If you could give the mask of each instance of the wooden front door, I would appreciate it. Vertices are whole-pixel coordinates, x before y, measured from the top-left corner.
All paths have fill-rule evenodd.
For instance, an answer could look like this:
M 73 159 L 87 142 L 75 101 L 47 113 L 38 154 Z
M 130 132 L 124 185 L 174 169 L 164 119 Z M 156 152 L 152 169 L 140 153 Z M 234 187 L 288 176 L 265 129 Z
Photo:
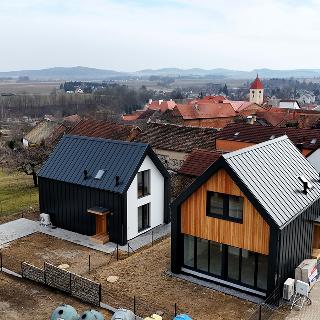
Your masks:
M 320 225 L 318 224 L 314 224 L 314 228 L 313 241 L 313 248 L 316 249 L 320 249 Z
M 108 233 L 107 226 L 107 215 L 96 215 L 96 234 L 106 234 Z

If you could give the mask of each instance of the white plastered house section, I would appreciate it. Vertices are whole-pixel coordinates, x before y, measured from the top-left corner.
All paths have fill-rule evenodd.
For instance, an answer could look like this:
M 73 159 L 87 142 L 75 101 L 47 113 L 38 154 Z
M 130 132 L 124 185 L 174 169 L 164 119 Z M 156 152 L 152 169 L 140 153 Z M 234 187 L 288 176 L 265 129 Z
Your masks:
M 150 194 L 140 198 L 138 196 L 138 191 L 137 174 L 131 184 L 127 192 L 127 240 L 132 239 L 145 232 L 151 229 L 164 223 L 164 178 L 149 156 L 146 156 L 143 162 L 138 171 L 141 172 L 146 170 L 150 170 Z M 141 232 L 138 231 L 138 208 L 143 205 L 147 204 L 150 203 L 150 228 L 146 229 Z

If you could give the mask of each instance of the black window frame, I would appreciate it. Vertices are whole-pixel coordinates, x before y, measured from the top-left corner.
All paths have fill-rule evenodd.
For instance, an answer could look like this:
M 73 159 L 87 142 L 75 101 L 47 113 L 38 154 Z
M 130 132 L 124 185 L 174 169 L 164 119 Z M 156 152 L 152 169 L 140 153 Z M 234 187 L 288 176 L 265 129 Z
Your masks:
M 184 268 L 192 270 L 219 279 L 245 287 L 262 292 L 267 292 L 267 288 L 262 288 L 258 286 L 258 264 L 259 256 L 263 256 L 267 258 L 269 264 L 269 256 L 265 255 L 245 249 L 225 244 L 210 240 L 208 240 L 208 258 L 207 271 L 204 271 L 198 268 L 198 263 L 197 259 L 198 255 L 197 250 L 198 237 L 193 236 L 185 234 L 181 234 L 182 236 L 182 241 L 184 236 L 193 237 L 193 267 L 184 264 L 184 259 L 182 260 L 182 264 Z M 242 282 L 242 251 L 244 250 L 248 251 L 254 255 L 255 262 L 254 271 L 254 284 L 253 286 L 249 284 Z M 221 276 L 210 272 L 210 243 L 222 244 L 221 259 Z M 233 279 L 228 276 L 228 265 L 229 261 L 228 256 L 228 247 L 233 247 L 239 249 L 238 279 Z M 266 271 L 266 284 L 268 281 L 268 273 L 269 265 L 267 265 Z M 184 256 L 184 246 L 183 248 L 183 258 Z
M 207 191 L 206 206 L 206 216 L 226 220 L 233 222 L 239 223 L 243 223 L 243 210 L 244 204 L 243 197 L 221 193 L 212 191 Z M 236 218 L 229 215 L 229 196 L 241 198 L 242 200 L 242 214 L 241 218 Z M 210 212 L 210 196 L 214 194 L 219 194 L 223 196 L 223 214 L 221 215 Z
M 138 198 L 142 198 L 151 194 L 151 178 L 150 169 L 146 170 L 138 172 L 137 177 L 137 190 Z M 141 178 L 142 183 L 140 187 L 140 185 L 139 181 L 141 176 Z M 147 174 L 147 178 L 145 177 Z M 147 189 L 147 191 L 144 190 Z M 147 180 L 147 185 L 146 183 Z
M 138 233 L 142 232 L 150 228 L 151 224 L 150 223 L 150 203 L 147 203 L 138 207 Z M 143 210 L 142 211 L 142 228 L 140 228 L 139 223 L 139 209 Z M 147 224 L 143 223 L 145 222 L 144 215 L 147 215 Z

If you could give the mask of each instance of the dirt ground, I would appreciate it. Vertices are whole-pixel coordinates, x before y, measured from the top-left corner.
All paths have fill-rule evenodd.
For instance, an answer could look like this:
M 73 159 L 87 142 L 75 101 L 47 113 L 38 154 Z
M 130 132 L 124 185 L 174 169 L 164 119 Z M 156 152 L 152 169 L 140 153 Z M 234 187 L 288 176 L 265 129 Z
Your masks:
M 40 320 L 49 319 L 52 312 L 59 304 L 64 303 L 72 305 L 76 309 L 78 313 L 81 313 L 92 308 L 88 305 L 82 303 L 77 300 L 62 294 L 57 291 L 48 289 L 44 287 L 25 280 L 19 279 L 0 272 L 0 319 L 13 320 Z M 106 320 L 111 319 L 111 316 L 107 311 L 99 309 L 104 315 Z
M 40 233 L 36 233 L 29 236 L 24 237 L 12 242 L 1 250 L 4 267 L 17 272 L 20 270 L 21 262 L 25 261 L 39 267 L 42 267 L 45 261 L 58 266 L 62 264 L 66 264 L 70 266 L 67 270 L 80 274 L 87 274 L 89 270 L 89 254 L 90 256 L 91 271 L 97 268 L 102 268 L 110 262 L 110 255 L 85 247 L 67 241 L 61 240 L 52 236 Z
M 174 304 L 177 302 L 178 312 L 188 313 L 195 320 L 247 319 L 249 315 L 255 306 L 254 304 L 184 281 L 171 276 L 167 273 L 170 265 L 170 237 L 153 246 L 134 254 L 125 260 L 117 261 L 105 267 L 97 269 L 95 273 L 90 275 L 92 278 L 102 283 L 102 300 L 112 305 L 112 301 L 120 300 L 119 305 L 126 306 L 132 306 L 132 297 L 136 295 L 137 313 L 139 316 L 139 308 L 145 312 L 146 308 L 149 313 L 159 310 L 169 313 L 174 310 Z M 114 283 L 109 283 L 106 279 L 110 276 L 118 276 L 119 280 Z M 166 319 L 173 319 L 167 316 Z

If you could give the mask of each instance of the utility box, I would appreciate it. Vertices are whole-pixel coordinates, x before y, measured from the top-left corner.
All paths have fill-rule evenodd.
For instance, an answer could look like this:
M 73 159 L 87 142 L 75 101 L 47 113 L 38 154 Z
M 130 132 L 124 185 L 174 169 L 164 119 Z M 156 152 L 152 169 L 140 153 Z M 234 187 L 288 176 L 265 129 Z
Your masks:
M 315 259 L 305 259 L 295 270 L 295 281 L 299 280 L 306 283 L 310 285 L 310 290 L 312 287 L 315 283 L 317 279 L 318 274 L 317 267 L 317 260 Z
M 283 288 L 283 299 L 287 300 L 287 301 L 291 300 L 292 296 L 294 295 L 295 281 L 294 279 L 290 278 L 288 278 L 285 282 Z

